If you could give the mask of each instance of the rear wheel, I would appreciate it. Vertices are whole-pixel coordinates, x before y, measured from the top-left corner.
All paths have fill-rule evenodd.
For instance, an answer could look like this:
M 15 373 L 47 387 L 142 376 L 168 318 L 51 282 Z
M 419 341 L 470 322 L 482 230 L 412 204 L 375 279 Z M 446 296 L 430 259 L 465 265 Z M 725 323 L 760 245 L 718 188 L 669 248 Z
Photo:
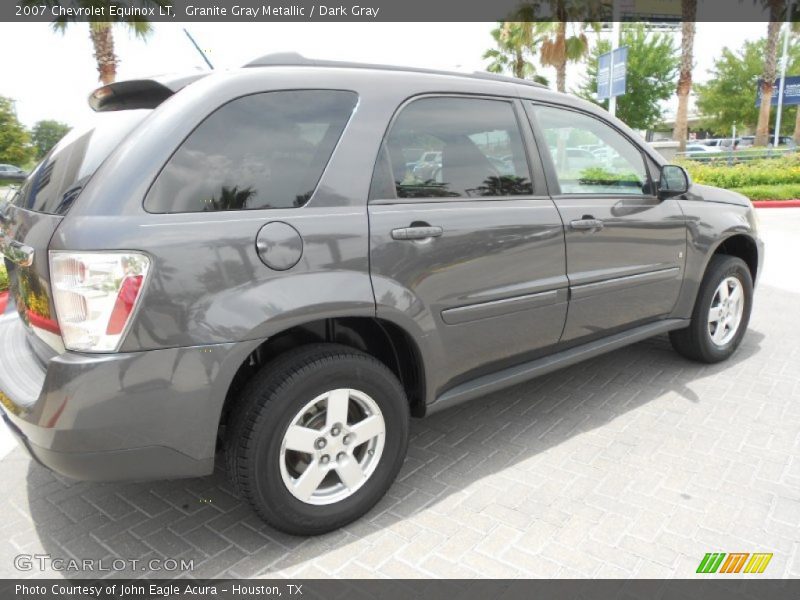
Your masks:
M 744 336 L 749 322 L 753 295 L 753 284 L 750 272 L 746 264 L 739 258 L 726 255 L 714 255 L 710 262 L 700 288 L 689 328 L 670 332 L 671 342 L 676 351 L 690 359 L 707 363 L 719 362 L 727 359 L 735 352 Z
M 262 518 L 278 529 L 299 535 L 320 534 L 341 527 L 366 513 L 386 492 L 403 463 L 407 446 L 409 412 L 405 393 L 393 373 L 373 357 L 347 347 L 329 344 L 321 344 L 297 349 L 266 365 L 247 387 L 232 421 L 228 436 L 228 467 L 236 486 Z

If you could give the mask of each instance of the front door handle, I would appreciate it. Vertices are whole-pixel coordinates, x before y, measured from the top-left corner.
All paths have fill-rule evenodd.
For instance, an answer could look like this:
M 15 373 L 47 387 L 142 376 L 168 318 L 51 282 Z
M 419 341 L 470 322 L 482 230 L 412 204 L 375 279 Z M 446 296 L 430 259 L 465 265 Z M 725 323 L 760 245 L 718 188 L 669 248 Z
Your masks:
M 588 231 L 599 230 L 603 229 L 604 225 L 602 220 L 593 218 L 584 218 L 570 221 L 570 228 L 574 230 Z
M 391 237 L 396 240 L 422 240 L 441 236 L 443 232 L 442 227 L 436 226 L 413 226 L 415 227 L 410 227 L 394 229 L 391 232 Z

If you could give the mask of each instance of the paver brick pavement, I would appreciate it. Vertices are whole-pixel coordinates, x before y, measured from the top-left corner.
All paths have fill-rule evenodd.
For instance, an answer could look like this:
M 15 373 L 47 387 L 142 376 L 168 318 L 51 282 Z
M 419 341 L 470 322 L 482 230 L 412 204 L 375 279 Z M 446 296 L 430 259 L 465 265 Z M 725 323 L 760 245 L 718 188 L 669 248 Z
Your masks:
M 752 326 L 738 353 L 727 363 L 710 366 L 691 363 L 672 352 L 666 337 L 655 338 L 523 384 L 412 424 L 409 458 L 393 488 L 366 517 L 332 534 L 307 539 L 288 536 L 265 525 L 236 497 L 222 472 L 199 479 L 125 484 L 78 483 L 46 471 L 16 448 L 0 462 L 5 492 L 0 501 L 0 573 L 3 577 L 82 576 L 166 576 L 141 565 L 120 572 L 78 573 L 14 569 L 15 555 L 48 553 L 54 558 L 139 559 L 166 558 L 192 560 L 195 569 L 178 575 L 200 577 L 691 577 L 706 552 L 775 552 L 764 577 L 800 576 L 800 301 L 800 291 L 777 282 L 774 271 L 758 288 Z

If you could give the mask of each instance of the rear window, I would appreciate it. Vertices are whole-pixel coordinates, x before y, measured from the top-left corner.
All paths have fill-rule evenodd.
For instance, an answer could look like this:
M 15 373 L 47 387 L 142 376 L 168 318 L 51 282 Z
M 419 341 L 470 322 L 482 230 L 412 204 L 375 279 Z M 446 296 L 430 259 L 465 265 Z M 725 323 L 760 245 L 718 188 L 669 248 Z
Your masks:
M 93 123 L 87 127 L 72 130 L 61 140 L 32 172 L 20 189 L 11 200 L 11 204 L 36 212 L 62 215 L 66 213 L 88 181 L 100 165 L 120 143 L 151 110 L 131 110 L 96 114 Z
M 309 200 L 357 103 L 357 96 L 354 92 L 326 90 L 300 90 L 262 93 L 239 98 L 219 108 L 201 123 L 172 156 L 154 183 L 145 201 L 145 208 L 154 214 L 300 207 Z

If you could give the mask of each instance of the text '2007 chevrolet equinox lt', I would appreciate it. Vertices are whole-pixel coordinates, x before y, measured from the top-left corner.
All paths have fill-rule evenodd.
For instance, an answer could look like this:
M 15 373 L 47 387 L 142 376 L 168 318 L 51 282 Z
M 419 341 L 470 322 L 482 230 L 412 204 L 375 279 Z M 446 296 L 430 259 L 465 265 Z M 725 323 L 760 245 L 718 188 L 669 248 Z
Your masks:
M 271 55 L 235 71 L 113 83 L 91 94 L 97 123 L 62 140 L 0 209 L 2 247 L 16 309 L 0 321 L 0 397 L 6 422 L 36 461 L 76 479 L 103 480 L 188 477 L 210 474 L 220 453 L 239 492 L 275 527 L 296 534 L 320 534 L 348 523 L 370 509 L 388 489 L 405 459 L 410 415 L 419 417 L 666 331 L 678 353 L 707 363 L 725 360 L 738 348 L 747 327 L 763 248 L 750 202 L 740 194 L 691 183 L 684 169 L 668 164 L 625 125 L 589 103 L 514 79 L 310 60 L 294 55 Z

